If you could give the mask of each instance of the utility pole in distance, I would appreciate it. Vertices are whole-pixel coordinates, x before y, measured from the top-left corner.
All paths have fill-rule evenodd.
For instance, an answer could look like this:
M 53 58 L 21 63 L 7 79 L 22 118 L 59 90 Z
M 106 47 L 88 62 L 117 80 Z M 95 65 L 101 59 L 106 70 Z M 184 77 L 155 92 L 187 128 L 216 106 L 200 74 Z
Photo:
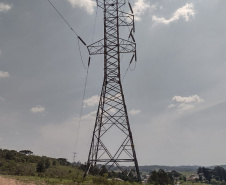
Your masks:
M 116 168 L 127 175 L 131 172 L 135 173 L 137 180 L 141 182 L 141 179 L 135 149 L 126 106 L 122 87 L 120 69 L 121 57 L 120 59 L 121 54 L 132 53 L 132 57 L 130 63 L 135 59 L 136 61 L 136 45 L 133 33 L 135 32 L 133 11 L 129 2 L 129 6 L 131 13 L 124 12 L 125 0 L 97 0 L 97 6 L 103 9 L 104 17 L 104 38 L 88 46 L 89 54 L 92 55 L 104 54 L 104 78 L 96 118 L 91 144 L 88 156 L 87 167 L 84 177 L 88 174 L 90 167 L 99 164 L 104 165 L 109 171 Z M 125 39 L 120 38 L 120 30 L 127 27 L 129 28 L 128 35 Z M 128 169 L 124 169 L 126 165 Z

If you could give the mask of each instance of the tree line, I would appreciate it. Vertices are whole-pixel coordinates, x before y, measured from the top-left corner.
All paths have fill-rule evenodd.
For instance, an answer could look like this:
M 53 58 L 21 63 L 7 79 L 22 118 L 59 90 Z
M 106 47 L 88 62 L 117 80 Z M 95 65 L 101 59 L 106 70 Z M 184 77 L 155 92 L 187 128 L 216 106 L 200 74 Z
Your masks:
M 197 181 L 202 182 L 207 182 L 211 184 L 219 184 L 226 185 L 226 171 L 223 167 L 219 166 L 217 166 L 213 169 L 211 169 L 203 167 L 199 167 L 197 171 L 197 173 L 199 177 L 199 179 L 197 179 Z

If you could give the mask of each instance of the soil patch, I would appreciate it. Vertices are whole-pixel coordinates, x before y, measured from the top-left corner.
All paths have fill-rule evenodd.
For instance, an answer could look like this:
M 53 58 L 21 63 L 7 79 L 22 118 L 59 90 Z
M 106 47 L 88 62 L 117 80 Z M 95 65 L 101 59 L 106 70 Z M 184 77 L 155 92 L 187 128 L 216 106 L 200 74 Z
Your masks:
M 10 177 L 6 177 L 0 176 L 0 185 L 36 185 L 32 183 L 26 183 L 18 181 L 19 180 L 11 179 Z

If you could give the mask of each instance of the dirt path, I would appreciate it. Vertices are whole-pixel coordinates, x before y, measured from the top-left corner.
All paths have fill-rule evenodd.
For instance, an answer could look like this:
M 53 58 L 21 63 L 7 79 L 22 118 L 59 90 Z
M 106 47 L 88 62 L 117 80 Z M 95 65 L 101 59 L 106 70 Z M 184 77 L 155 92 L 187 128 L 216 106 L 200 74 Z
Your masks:
M 14 179 L 11 179 L 7 177 L 0 176 L 0 185 L 35 185 L 32 183 L 25 183 L 18 181 Z

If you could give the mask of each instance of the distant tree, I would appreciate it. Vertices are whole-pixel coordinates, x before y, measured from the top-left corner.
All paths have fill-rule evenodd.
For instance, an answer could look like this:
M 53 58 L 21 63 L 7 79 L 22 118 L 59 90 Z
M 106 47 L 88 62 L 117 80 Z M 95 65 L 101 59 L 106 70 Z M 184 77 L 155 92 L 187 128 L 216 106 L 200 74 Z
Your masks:
M 226 171 L 223 167 L 219 166 L 218 166 L 214 168 L 213 173 L 215 177 L 216 180 L 222 181 L 226 181 Z
M 168 175 L 172 176 L 174 178 L 179 178 L 182 174 L 174 170 L 170 172 L 168 172 Z
M 90 170 L 89 168 L 89 173 L 92 175 L 99 175 L 100 169 L 96 166 L 91 165 Z
M 213 171 L 211 169 L 203 167 L 199 167 L 197 170 L 197 174 L 199 175 L 199 180 L 203 180 L 203 176 L 210 184 L 210 182 L 213 176 Z
M 119 175 L 114 171 L 109 171 L 108 173 L 108 177 L 111 178 L 115 178 Z
M 5 155 L 5 159 L 10 160 L 16 159 L 15 158 L 17 155 L 18 154 L 17 151 L 13 150 L 4 150 L 5 152 L 4 151 Z
M 172 171 L 167 173 L 170 179 L 170 180 L 174 182 L 174 181 L 181 180 L 186 181 L 186 177 L 180 173 L 174 170 Z
M 45 166 L 45 162 L 42 160 L 40 161 L 39 161 L 37 165 L 36 170 L 38 173 L 42 173 L 45 172 L 46 168 Z
M 106 167 L 107 166 L 102 166 L 100 170 L 99 174 L 102 176 L 107 173 L 108 173 L 108 171 Z
M 158 175 L 157 171 L 153 170 L 155 171 L 152 171 L 150 176 L 148 180 L 149 182 L 154 184 L 158 184 Z
M 117 173 L 117 178 L 119 178 L 125 181 L 128 181 L 129 179 L 126 173 L 120 172 Z
M 87 169 L 87 165 L 85 164 L 81 164 L 79 167 L 79 169 L 85 172 Z
M 199 177 L 199 181 L 202 181 L 203 179 L 203 172 L 202 167 L 200 167 L 197 169 L 197 173 Z
M 24 155 L 32 155 L 34 153 L 32 151 L 28 150 L 22 150 L 18 152 Z
M 171 180 L 169 176 L 164 170 L 160 169 L 158 172 L 154 171 L 152 171 L 151 175 L 148 180 L 149 182 L 150 183 L 156 185 L 163 185 L 174 184 L 173 181 L 174 180 Z
M 58 162 L 59 161 L 61 165 L 69 165 L 70 164 L 67 160 L 66 158 L 58 158 Z
M 46 169 L 50 167 L 50 160 L 47 158 L 45 161 L 45 167 Z
M 56 166 L 56 160 L 53 160 L 52 165 L 55 166 Z

